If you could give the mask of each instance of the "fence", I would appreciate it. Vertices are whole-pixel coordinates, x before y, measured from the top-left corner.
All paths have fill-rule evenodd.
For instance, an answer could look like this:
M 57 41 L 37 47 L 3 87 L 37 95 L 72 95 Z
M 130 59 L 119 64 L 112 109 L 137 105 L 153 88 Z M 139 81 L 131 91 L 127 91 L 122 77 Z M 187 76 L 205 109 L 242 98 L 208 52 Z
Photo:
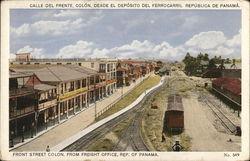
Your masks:
M 142 81 L 132 88 L 118 98 L 107 106 L 97 113 L 95 114 L 95 118 L 99 117 L 100 116 L 105 112 L 115 105 L 118 101 L 119 101 L 124 97 L 127 95 L 136 88 L 140 85 L 146 80 L 150 77 L 149 76 L 146 78 L 142 80 L 144 81 Z

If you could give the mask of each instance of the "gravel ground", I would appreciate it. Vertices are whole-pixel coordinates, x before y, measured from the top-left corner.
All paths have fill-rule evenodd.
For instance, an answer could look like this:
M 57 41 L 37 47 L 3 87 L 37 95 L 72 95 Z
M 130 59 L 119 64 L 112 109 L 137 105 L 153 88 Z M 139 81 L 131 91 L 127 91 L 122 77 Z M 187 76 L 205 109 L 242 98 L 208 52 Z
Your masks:
M 223 133 L 223 128 L 225 127 L 218 125 L 221 124 L 217 121 L 218 123 L 216 124 L 217 128 L 213 125 L 216 119 L 212 115 L 211 111 L 209 112 L 207 107 L 202 104 L 199 101 L 198 103 L 198 99 L 197 95 L 193 94 L 188 98 L 184 98 L 183 101 L 185 112 L 184 111 L 185 121 L 185 131 L 191 138 L 191 151 L 201 151 L 205 152 L 218 151 L 240 151 L 241 147 L 241 137 Z M 233 140 L 230 142 L 226 141 L 230 138 Z M 219 131 L 217 130 L 218 128 L 222 130 Z

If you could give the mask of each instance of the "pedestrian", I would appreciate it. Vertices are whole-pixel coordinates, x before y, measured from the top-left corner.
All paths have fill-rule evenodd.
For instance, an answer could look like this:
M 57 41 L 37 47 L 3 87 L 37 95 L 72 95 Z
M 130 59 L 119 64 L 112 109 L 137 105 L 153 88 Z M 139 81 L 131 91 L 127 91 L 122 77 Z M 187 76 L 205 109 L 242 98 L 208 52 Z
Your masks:
M 179 141 L 176 141 L 175 145 L 172 147 L 173 151 L 177 151 L 177 152 L 181 151 L 182 147 L 179 143 Z
M 50 152 L 50 148 L 49 145 L 47 145 L 46 152 Z
M 11 137 L 10 135 L 11 139 L 11 143 L 10 147 L 14 147 L 14 131 L 11 131 Z
M 24 136 L 25 126 L 23 124 L 22 129 L 22 142 L 24 142 Z
M 166 138 L 165 140 L 165 135 L 162 131 L 162 142 L 165 142 Z

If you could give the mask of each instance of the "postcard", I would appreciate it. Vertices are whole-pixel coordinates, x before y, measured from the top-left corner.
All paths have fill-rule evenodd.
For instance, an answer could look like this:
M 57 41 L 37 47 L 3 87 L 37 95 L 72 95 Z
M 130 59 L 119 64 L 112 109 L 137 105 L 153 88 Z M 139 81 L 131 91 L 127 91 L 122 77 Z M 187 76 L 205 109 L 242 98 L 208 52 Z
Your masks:
M 1 1 L 1 150 L 1 160 L 96 160 L 100 161 L 119 160 L 249 160 L 249 2 L 240 0 L 230 1 L 217 0 L 207 1 L 162 1 L 131 1 L 127 0 L 117 1 L 94 1 L 90 0 L 76 1 L 14 1 Z

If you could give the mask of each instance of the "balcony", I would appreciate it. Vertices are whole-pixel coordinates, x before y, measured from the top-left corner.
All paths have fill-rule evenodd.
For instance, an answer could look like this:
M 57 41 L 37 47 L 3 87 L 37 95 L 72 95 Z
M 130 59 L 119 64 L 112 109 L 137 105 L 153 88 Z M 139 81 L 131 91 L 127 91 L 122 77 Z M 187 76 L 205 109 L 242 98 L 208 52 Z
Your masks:
M 55 99 L 51 100 L 49 100 L 43 101 L 41 104 L 39 100 L 39 103 L 38 107 L 39 111 L 40 111 L 44 109 L 50 108 L 50 107 L 58 105 L 57 104 L 57 100 Z
M 10 119 L 14 117 L 21 116 L 26 114 L 31 113 L 35 111 L 35 106 L 30 106 L 20 109 L 15 109 L 14 111 L 10 111 L 9 115 Z
M 34 92 L 33 86 L 28 86 L 30 87 L 26 87 L 14 89 L 10 89 L 9 91 L 9 95 L 10 97 L 22 95 L 30 94 Z

